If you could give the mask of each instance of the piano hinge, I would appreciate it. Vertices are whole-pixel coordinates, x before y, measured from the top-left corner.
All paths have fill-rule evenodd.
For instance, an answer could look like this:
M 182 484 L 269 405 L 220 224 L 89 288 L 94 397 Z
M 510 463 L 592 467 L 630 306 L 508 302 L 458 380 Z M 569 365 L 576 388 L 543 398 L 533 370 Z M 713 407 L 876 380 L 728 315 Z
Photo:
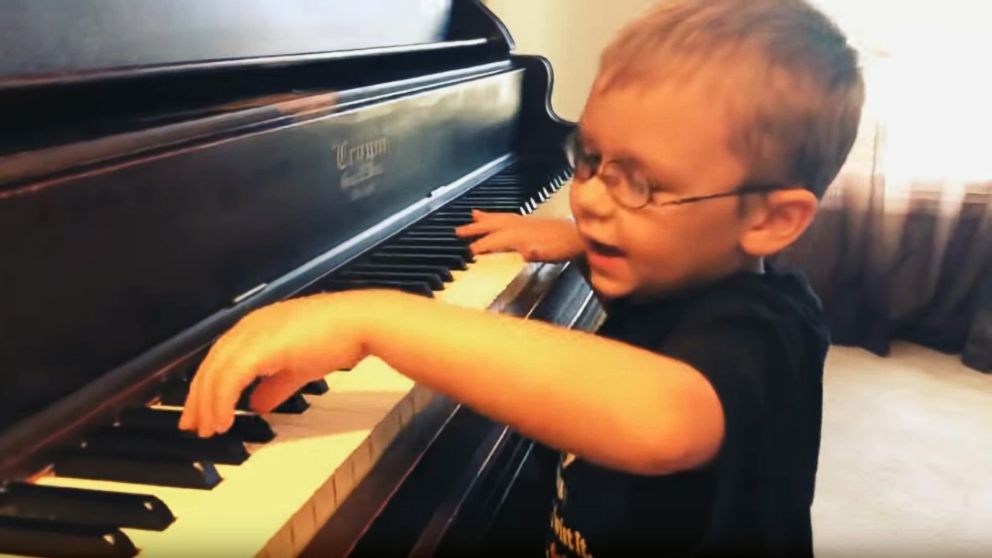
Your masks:
M 232 305 L 237 305 L 254 296 L 260 293 L 265 290 L 268 285 L 267 283 L 262 283 L 243 293 L 235 297 L 232 302 Z
M 441 194 L 452 189 L 452 185 L 448 184 L 434 189 L 428 192 L 427 195 L 428 198 L 432 198 L 436 197 Z

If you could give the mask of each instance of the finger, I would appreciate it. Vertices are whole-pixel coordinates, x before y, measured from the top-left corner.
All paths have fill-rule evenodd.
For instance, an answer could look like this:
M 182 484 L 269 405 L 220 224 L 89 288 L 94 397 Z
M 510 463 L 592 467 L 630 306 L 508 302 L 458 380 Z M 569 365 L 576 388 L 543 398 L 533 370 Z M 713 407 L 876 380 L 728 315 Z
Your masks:
M 517 241 L 515 231 L 504 230 L 500 230 L 483 237 L 472 243 L 470 247 L 473 253 L 477 255 L 495 252 L 515 251 Z
M 189 431 L 198 430 L 201 421 L 199 400 L 201 391 L 204 384 L 204 379 L 213 373 L 214 364 L 224 349 L 222 344 L 218 341 L 211 347 L 206 357 L 200 364 L 192 379 L 186 399 L 183 404 L 183 412 L 180 421 L 180 428 Z
M 230 353 L 237 356 L 217 363 L 217 372 L 208 377 L 199 399 L 201 423 L 198 431 L 201 436 L 209 436 L 226 431 L 232 424 L 237 402 L 245 388 L 257 377 L 258 371 L 253 358 L 247 358 L 249 348 L 254 344 L 240 344 L 244 352 Z
M 463 238 L 468 237 L 482 236 L 491 232 L 495 226 L 495 223 L 487 222 L 479 222 L 474 222 L 459 226 L 455 228 L 455 235 Z
M 257 413 L 261 414 L 270 412 L 302 388 L 305 382 L 287 371 L 264 378 L 253 391 L 250 398 L 250 408 Z
M 195 421 L 193 418 L 193 413 L 188 405 L 184 405 L 180 418 L 179 423 L 179 430 L 190 431 L 195 429 Z
M 192 420 L 192 427 L 200 437 L 212 436 L 213 432 L 211 404 L 217 377 L 225 374 L 232 367 L 228 364 L 231 360 L 232 339 L 234 335 L 232 330 L 223 336 L 216 342 L 199 368 L 193 379 L 185 404 Z
M 497 224 L 500 227 L 519 223 L 520 219 L 524 219 L 525 217 L 517 213 L 502 211 L 496 212 L 479 212 L 483 214 L 479 220 L 481 222 L 489 222 Z
M 495 213 L 491 213 L 479 210 L 473 209 L 472 214 L 473 222 L 455 228 L 456 236 L 463 237 L 482 236 L 491 232 L 505 225 L 505 219 L 500 219 L 501 214 Z
M 196 416 L 196 410 L 195 406 L 192 402 L 193 391 L 196 380 L 196 376 L 200 374 L 197 372 L 194 376 L 186 399 L 183 403 L 183 408 L 179 423 L 179 429 L 189 431 L 195 430 L 197 425 Z

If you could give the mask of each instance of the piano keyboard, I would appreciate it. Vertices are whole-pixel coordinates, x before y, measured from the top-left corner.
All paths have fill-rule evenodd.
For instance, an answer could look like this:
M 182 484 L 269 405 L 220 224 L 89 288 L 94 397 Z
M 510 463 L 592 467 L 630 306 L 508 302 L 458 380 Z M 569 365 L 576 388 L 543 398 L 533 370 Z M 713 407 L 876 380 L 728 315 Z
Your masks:
M 432 400 L 433 394 L 374 358 L 366 358 L 351 371 L 334 373 L 308 387 L 263 420 L 249 413 L 240 414 L 235 432 L 202 442 L 173 430 L 187 385 L 173 384 L 154 407 L 124 412 L 119 423 L 93 434 L 81 449 L 55 462 L 54 473 L 37 478 L 34 485 L 15 484 L 0 489 L 0 555 L 46 555 L 149 556 L 205 555 L 282 557 L 298 554 L 414 416 Z M 473 258 L 464 240 L 454 237 L 452 227 L 469 221 L 471 208 L 560 216 L 568 215 L 567 196 L 559 191 L 567 181 L 566 173 L 539 163 L 517 163 L 320 282 L 313 291 L 373 287 L 394 288 L 437 298 L 440 302 L 480 309 L 488 308 L 528 266 L 517 253 L 491 254 Z M 73 492 L 69 489 L 83 489 L 102 493 Z

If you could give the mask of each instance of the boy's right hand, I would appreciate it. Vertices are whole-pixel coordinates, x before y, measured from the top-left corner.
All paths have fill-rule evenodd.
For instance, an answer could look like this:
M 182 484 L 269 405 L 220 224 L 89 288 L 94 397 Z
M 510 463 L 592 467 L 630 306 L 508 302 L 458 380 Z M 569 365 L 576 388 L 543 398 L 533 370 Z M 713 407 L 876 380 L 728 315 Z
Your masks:
M 520 253 L 526 261 L 542 261 L 549 262 L 568 261 L 581 255 L 583 249 L 576 228 L 571 221 L 563 219 L 544 218 L 507 213 L 491 213 L 478 210 L 472 210 L 473 222 L 455 229 L 456 235 L 460 237 L 480 237 L 470 245 L 474 254 L 515 251 Z

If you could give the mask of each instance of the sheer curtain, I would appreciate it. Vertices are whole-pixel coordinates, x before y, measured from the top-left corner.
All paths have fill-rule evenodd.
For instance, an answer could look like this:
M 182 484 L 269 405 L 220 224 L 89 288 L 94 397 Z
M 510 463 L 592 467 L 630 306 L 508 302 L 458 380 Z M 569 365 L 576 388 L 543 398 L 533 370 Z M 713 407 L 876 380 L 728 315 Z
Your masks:
M 992 73 L 987 70 L 992 49 L 992 4 L 981 0 L 950 0 L 925 5 L 891 0 L 819 0 L 819 4 L 847 30 L 862 51 L 868 96 L 859 137 L 850 158 L 823 201 L 822 212 L 806 237 L 779 261 L 806 271 L 820 296 L 832 323 L 835 342 L 860 345 L 884 355 L 892 338 L 906 338 L 947 352 L 962 353 L 965 364 L 992 373 L 992 104 Z

